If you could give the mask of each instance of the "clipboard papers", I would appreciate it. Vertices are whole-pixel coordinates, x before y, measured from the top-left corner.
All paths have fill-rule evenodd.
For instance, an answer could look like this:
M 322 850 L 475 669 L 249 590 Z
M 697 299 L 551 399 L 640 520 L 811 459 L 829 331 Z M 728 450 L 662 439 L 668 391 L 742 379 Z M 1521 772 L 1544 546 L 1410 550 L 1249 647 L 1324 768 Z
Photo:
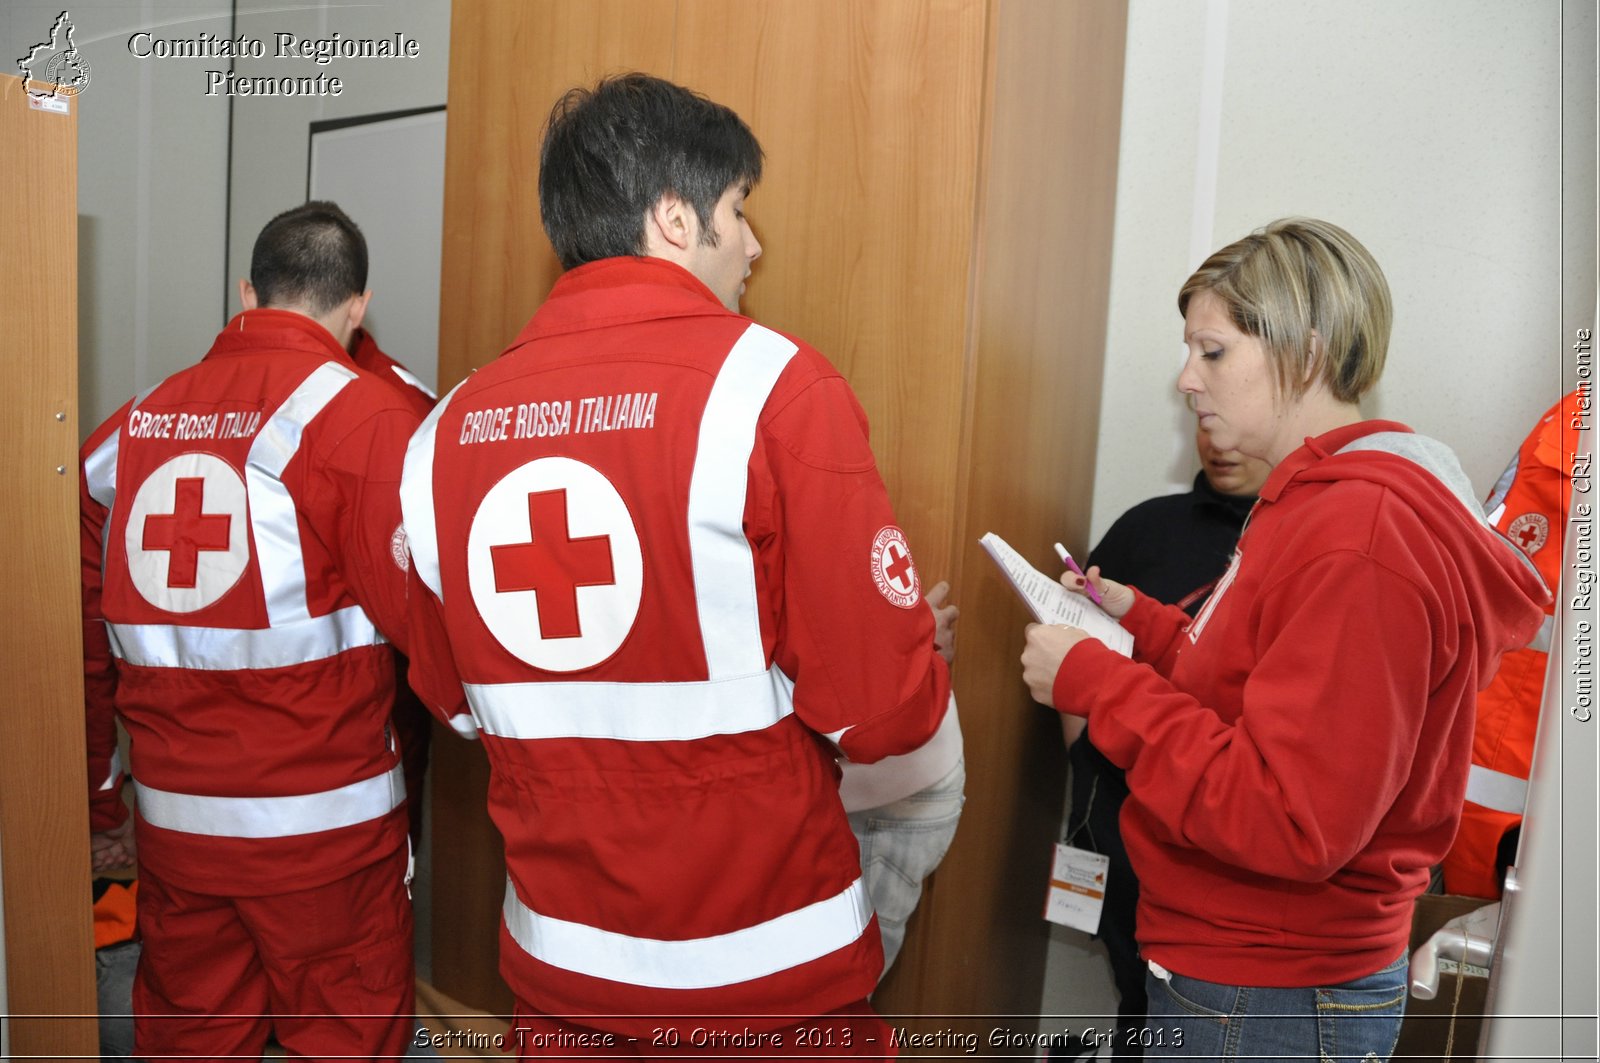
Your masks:
M 1133 649 L 1133 635 L 1087 598 L 1067 591 L 1058 581 L 1041 573 L 999 536 L 992 532 L 984 535 L 979 542 L 1038 622 L 1046 624 L 1066 624 L 1080 628 L 1115 652 L 1131 657 Z

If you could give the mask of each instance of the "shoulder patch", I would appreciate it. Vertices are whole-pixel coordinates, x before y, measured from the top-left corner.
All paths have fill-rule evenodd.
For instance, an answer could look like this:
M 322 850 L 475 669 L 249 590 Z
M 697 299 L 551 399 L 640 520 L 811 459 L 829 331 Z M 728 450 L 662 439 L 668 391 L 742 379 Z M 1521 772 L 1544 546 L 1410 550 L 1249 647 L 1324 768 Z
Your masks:
M 915 608 L 921 601 L 919 580 L 904 533 L 898 527 L 890 525 L 880 529 L 873 541 L 870 560 L 871 575 L 879 591 L 891 604 L 904 609 Z
M 1549 519 L 1543 514 L 1535 512 L 1528 512 L 1514 519 L 1507 527 L 1506 534 L 1507 538 L 1527 555 L 1531 557 L 1545 544 L 1549 537 L 1550 526 Z
M 403 523 L 396 527 L 391 537 L 390 545 L 391 557 L 396 567 L 402 572 L 408 572 L 410 567 L 409 558 L 408 539 Z

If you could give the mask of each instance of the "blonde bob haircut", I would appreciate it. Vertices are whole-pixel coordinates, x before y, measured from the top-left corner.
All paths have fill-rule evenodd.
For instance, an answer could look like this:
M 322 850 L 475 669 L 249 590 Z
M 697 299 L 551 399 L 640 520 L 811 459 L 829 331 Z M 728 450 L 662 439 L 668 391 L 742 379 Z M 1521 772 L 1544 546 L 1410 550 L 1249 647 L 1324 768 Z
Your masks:
M 1222 301 L 1237 329 L 1262 341 L 1275 374 L 1276 391 L 1280 401 L 1301 398 L 1319 375 L 1337 400 L 1353 404 L 1377 382 L 1384 366 L 1392 321 L 1391 299 L 1385 276 L 1367 249 L 1345 230 L 1328 222 L 1307 218 L 1280 219 L 1215 252 L 1184 283 L 1178 297 L 1178 308 L 1185 317 L 1192 297 L 1207 291 Z

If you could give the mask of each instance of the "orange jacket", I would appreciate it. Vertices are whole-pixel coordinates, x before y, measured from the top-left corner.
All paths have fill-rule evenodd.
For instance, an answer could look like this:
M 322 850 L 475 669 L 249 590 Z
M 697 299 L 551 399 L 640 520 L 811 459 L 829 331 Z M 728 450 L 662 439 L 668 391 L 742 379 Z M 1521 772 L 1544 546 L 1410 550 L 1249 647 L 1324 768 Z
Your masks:
M 1446 891 L 1452 894 L 1496 898 L 1502 893 L 1496 854 L 1505 834 L 1520 824 L 1541 704 L 1554 611 L 1553 599 L 1539 635 L 1525 648 L 1506 654 L 1491 684 L 1478 695 L 1472 771 L 1460 831 L 1443 864 Z M 1490 522 L 1528 555 L 1550 588 L 1557 589 L 1564 555 L 1563 540 L 1570 499 L 1575 433 L 1569 428 L 1577 412 L 1575 391 L 1549 409 L 1521 446 L 1486 503 Z

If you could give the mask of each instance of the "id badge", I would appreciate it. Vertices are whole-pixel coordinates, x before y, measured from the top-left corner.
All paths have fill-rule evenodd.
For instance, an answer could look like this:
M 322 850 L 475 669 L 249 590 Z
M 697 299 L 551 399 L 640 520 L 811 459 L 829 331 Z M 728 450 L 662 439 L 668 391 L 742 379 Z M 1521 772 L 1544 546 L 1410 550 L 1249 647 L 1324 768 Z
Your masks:
M 1046 920 L 1093 934 L 1098 931 L 1104 900 L 1109 863 L 1109 857 L 1058 843 L 1054 847 L 1054 857 L 1044 913 Z

